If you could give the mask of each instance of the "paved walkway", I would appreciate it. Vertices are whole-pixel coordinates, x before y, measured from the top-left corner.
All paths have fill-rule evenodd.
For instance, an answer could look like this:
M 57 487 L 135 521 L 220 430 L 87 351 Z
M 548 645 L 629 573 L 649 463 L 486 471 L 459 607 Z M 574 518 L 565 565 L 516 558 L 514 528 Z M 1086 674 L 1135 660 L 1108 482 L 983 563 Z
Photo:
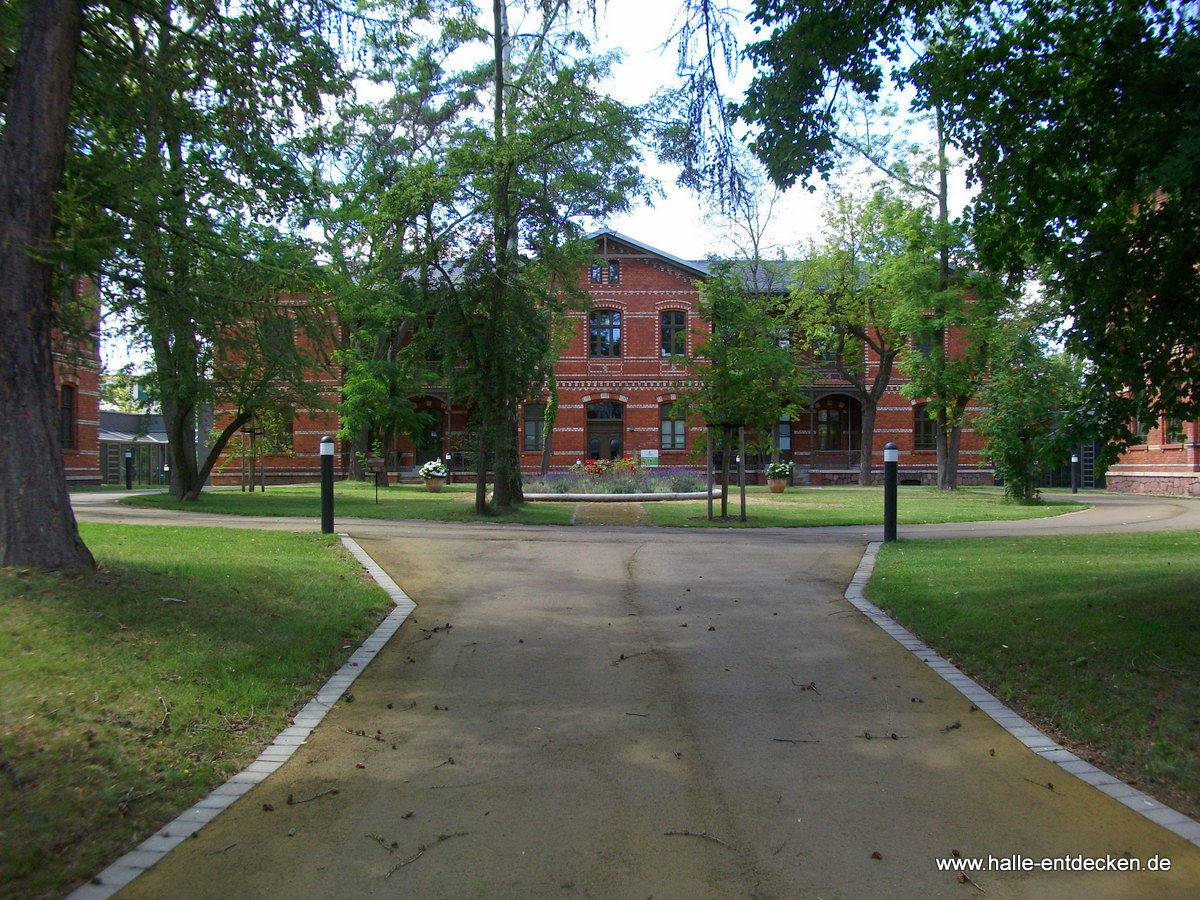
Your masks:
M 338 523 L 418 603 L 415 611 L 353 685 L 354 703 L 338 703 L 291 759 L 210 824 L 118 894 L 123 898 L 597 897 L 601 898 L 972 897 L 982 888 L 990 897 L 1185 897 L 1200 894 L 1200 848 L 1073 776 L 1008 732 L 845 600 L 874 529 L 686 531 L 636 527 L 539 528 L 344 521 Z M 1200 527 L 1200 503 L 1100 497 L 1095 510 L 1053 520 L 901 529 L 902 537 L 1190 528 Z M 956 855 L 1014 867 L 1013 856 L 1079 866 L 1094 858 L 1107 866 L 1170 859 L 1170 872 L 982 871 L 966 883 L 934 861 Z M 150 511 L 113 512 L 98 502 L 77 505 L 80 518 L 178 522 L 182 517 Z M 316 522 L 218 518 L 220 525 L 311 530 Z M 103 894 L 104 885 L 82 888 L 80 898 Z

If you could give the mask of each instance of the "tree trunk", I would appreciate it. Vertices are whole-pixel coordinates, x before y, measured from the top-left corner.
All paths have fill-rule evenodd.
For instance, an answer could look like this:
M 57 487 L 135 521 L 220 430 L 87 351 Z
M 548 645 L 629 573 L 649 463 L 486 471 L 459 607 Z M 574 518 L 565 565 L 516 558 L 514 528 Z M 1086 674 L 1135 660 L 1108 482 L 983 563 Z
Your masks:
M 55 235 L 55 195 L 61 185 L 75 59 L 82 19 L 80 0 L 27 0 L 20 43 L 12 70 L 0 156 L 0 348 L 0 458 L 0 542 L 3 546 L 3 565 L 54 569 L 94 566 L 94 559 L 81 540 L 71 506 L 62 463 L 51 350 L 53 314 L 53 271 L 46 259 L 52 249 Z
M 871 397 L 864 399 L 861 416 L 861 429 L 859 477 L 859 485 L 868 487 L 872 482 L 873 448 L 875 424 L 877 412 L 877 401 Z

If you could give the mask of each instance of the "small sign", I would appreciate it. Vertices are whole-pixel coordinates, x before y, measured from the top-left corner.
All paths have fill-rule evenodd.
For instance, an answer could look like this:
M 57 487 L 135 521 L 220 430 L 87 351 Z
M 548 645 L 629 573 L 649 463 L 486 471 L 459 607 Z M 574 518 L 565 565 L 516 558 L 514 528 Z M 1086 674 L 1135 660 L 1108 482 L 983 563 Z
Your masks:
M 659 451 L 656 449 L 644 449 L 640 451 L 641 464 L 647 467 L 655 467 L 659 465 Z

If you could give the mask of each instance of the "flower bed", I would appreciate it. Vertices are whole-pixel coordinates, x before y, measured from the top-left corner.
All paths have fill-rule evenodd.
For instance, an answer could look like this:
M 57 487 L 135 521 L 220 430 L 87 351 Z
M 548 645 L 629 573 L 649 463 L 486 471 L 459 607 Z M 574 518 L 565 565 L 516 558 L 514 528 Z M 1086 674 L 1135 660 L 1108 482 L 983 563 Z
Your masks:
M 590 460 L 566 471 L 552 472 L 544 476 L 533 476 L 523 480 L 523 491 L 527 494 L 654 494 L 699 492 L 707 489 L 704 474 L 689 467 L 639 467 L 631 461 L 626 465 L 624 460 Z

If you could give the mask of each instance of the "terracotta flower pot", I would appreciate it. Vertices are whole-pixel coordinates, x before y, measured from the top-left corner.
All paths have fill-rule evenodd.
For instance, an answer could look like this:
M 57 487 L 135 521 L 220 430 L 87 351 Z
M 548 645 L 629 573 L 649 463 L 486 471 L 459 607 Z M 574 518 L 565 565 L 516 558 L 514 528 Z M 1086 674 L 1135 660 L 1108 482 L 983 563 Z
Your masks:
M 782 493 L 785 489 L 787 485 L 787 478 L 768 478 L 767 482 L 770 493 Z
M 425 479 L 425 487 L 427 491 L 435 493 L 441 492 L 447 480 L 445 477 L 433 477 Z

